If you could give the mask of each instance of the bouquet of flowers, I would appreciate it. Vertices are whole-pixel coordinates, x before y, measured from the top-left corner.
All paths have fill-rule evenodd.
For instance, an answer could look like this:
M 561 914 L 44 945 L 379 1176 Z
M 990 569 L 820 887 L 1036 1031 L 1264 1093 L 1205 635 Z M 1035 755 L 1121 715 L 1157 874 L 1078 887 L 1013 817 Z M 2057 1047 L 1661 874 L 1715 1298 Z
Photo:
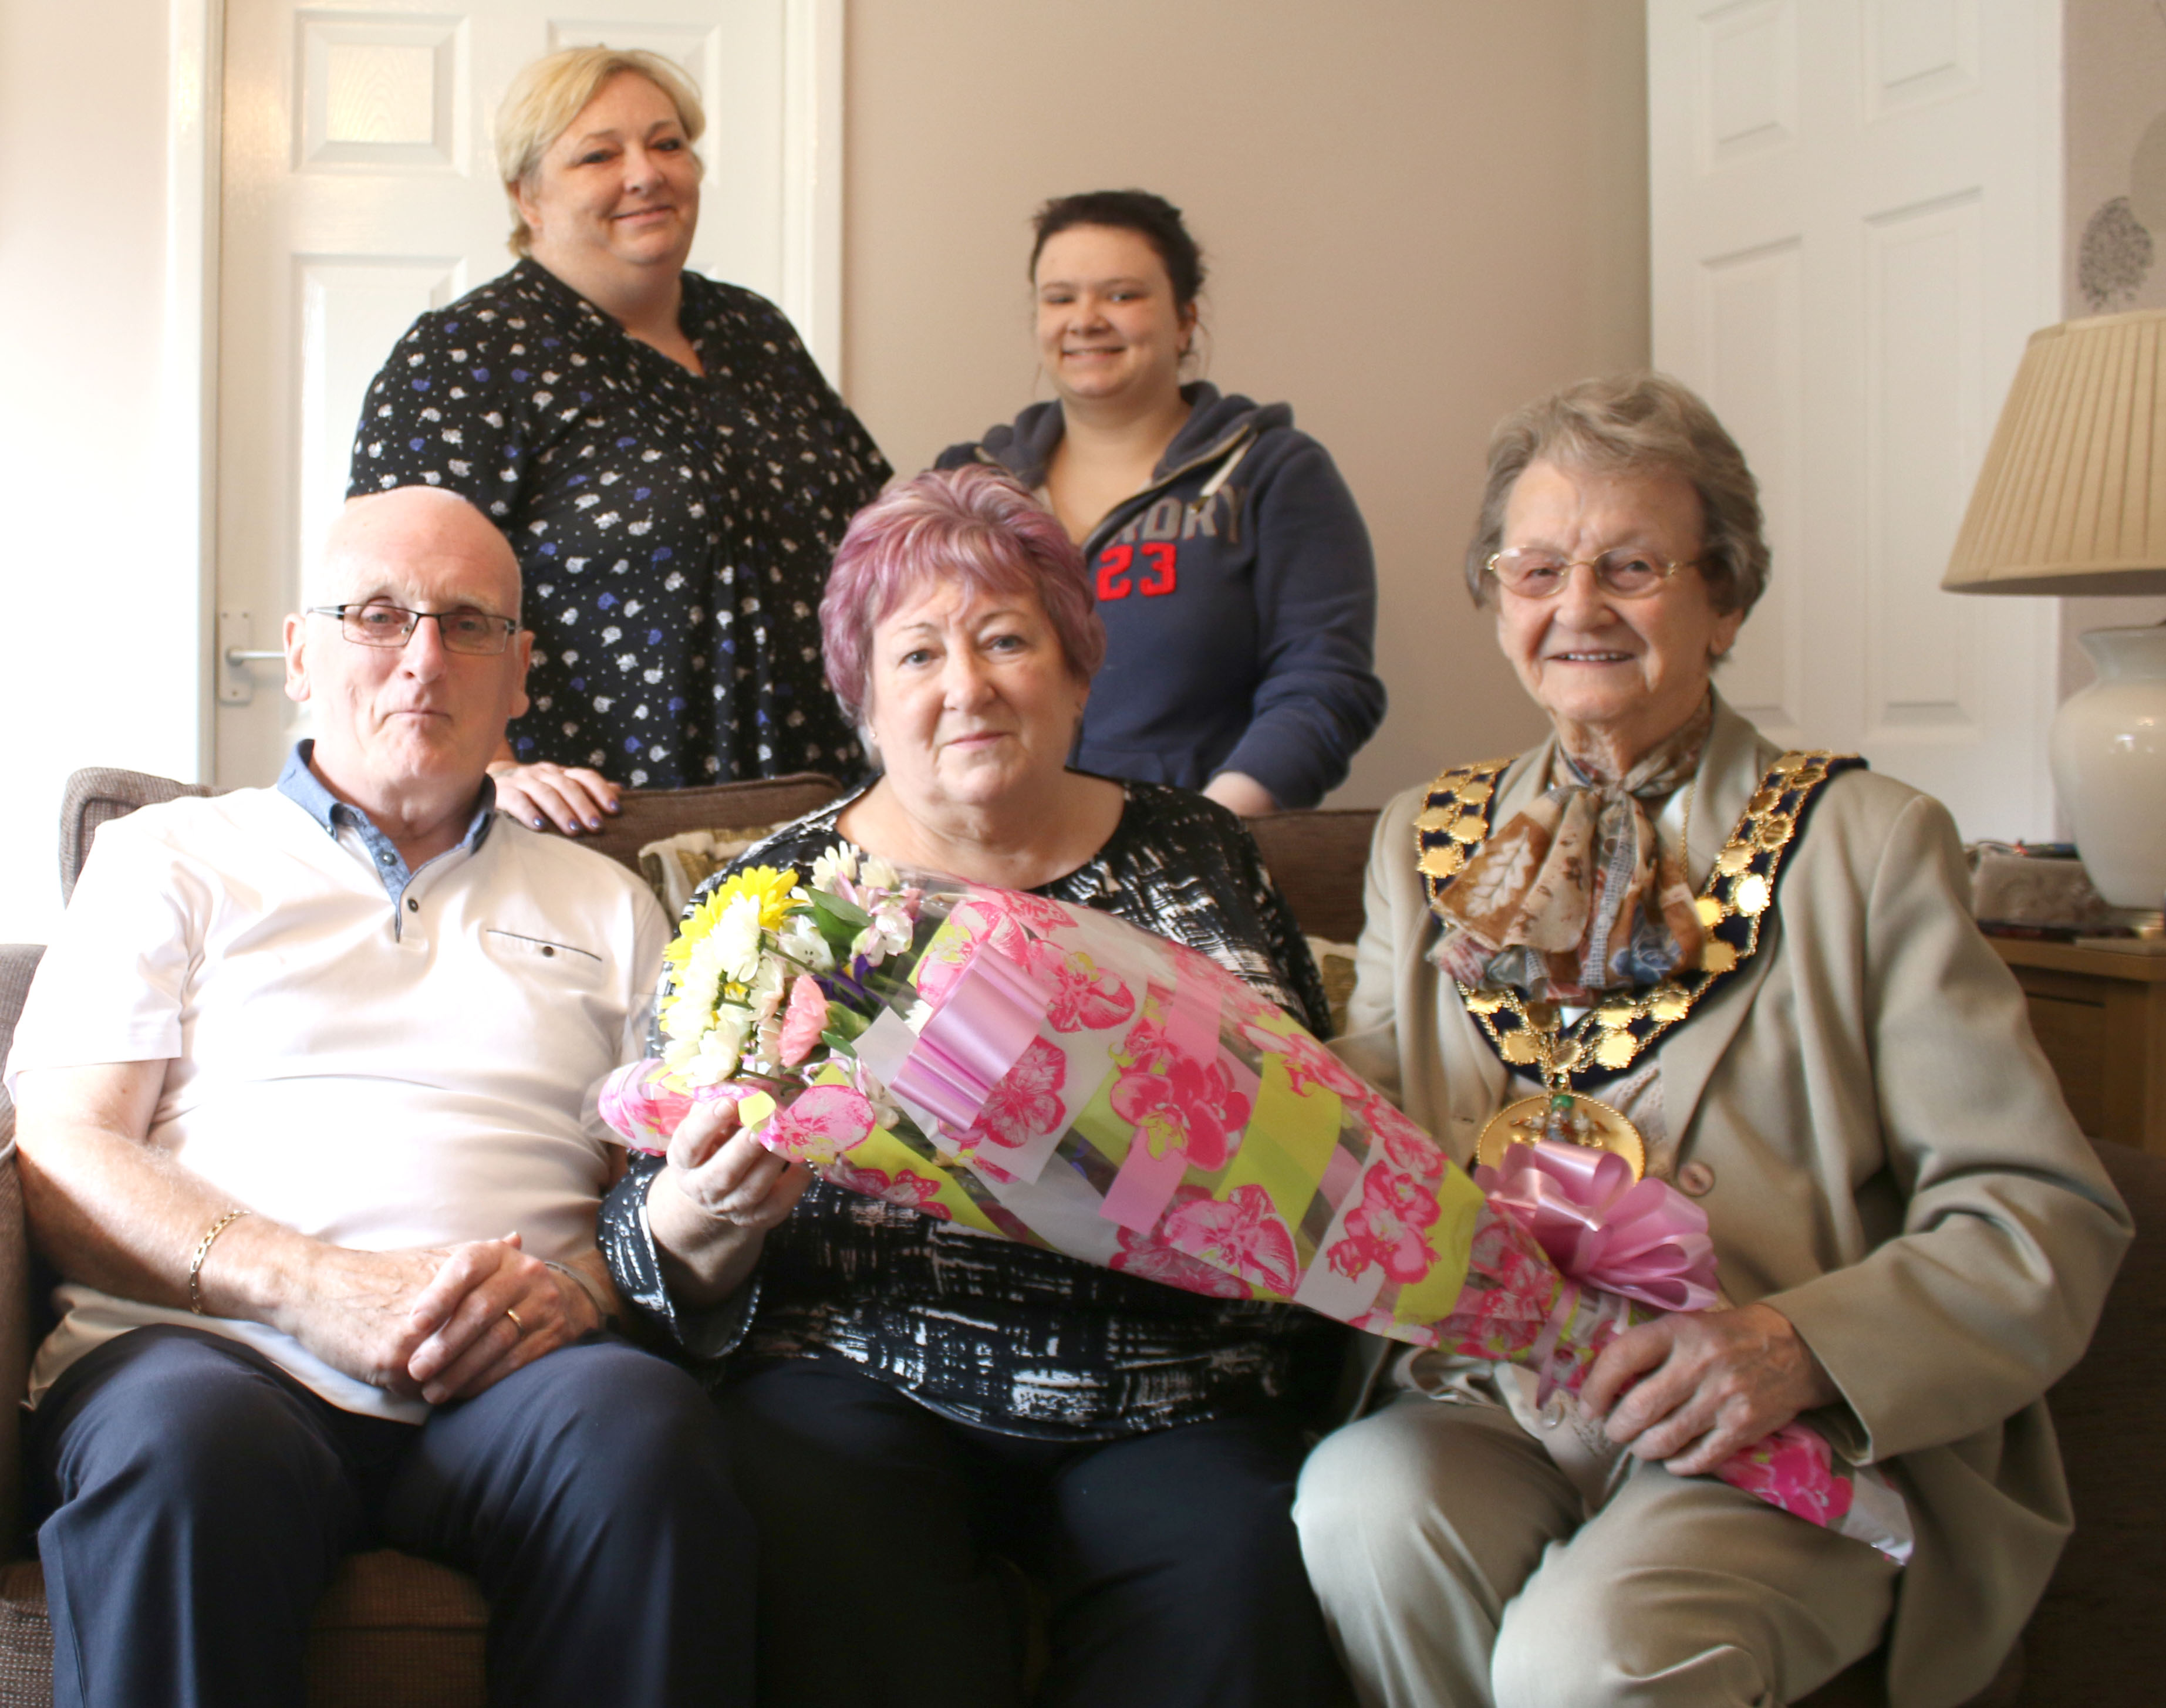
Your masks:
M 1547 1385 L 1575 1393 L 1611 1338 L 1661 1310 L 1700 1309 L 1714 1298 L 1704 1213 L 1665 1184 L 1569 1165 L 1538 1167 L 1517 1155 L 1481 1184 L 1280 1008 L 1205 956 L 1105 914 L 1022 892 L 935 879 L 910 886 L 889 865 L 843 850 L 816 860 L 808 885 L 785 871 L 753 866 L 726 879 L 688 917 L 669 951 L 659 1056 L 618 1070 L 602 1092 L 603 1118 L 632 1146 L 658 1152 L 695 1103 L 726 1097 L 757 1140 L 840 1185 L 985 1235 L 1046 1246 L 1086 1261 L 1207 1295 L 1286 1300 L 1394 1340 L 1532 1367 Z M 1818 1433 L 1794 1423 L 1716 1473 L 1772 1504 L 1907 1557 L 1910 1538 L 1899 1499 L 1877 1471 L 1844 1466 Z

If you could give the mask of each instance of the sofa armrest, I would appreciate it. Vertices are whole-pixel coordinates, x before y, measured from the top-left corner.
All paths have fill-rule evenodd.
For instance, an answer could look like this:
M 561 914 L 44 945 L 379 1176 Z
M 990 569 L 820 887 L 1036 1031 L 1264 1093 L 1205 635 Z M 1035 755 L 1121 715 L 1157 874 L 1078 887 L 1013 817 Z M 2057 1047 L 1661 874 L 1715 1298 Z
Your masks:
M 92 767 L 73 772 L 65 785 L 61 818 L 60 869 L 63 902 L 69 899 L 98 827 L 145 806 L 186 796 L 207 796 L 225 791 L 207 785 L 187 784 L 153 775 L 114 768 Z
M 22 1410 L 17 1402 L 25 1392 L 30 1349 L 31 1309 L 26 1229 L 16 1160 L 14 1108 L 4 1090 L 0 1090 L 0 1560 L 12 1555 L 18 1516 Z M 39 945 L 0 944 L 0 1062 L 4 1064 L 34 973 L 45 951 Z
M 0 1561 L 13 1557 L 20 1514 L 22 1425 L 24 1415 L 19 1402 L 26 1390 L 30 1354 L 30 1308 L 27 1240 L 14 1140 L 15 1116 L 12 1103 L 0 1092 Z

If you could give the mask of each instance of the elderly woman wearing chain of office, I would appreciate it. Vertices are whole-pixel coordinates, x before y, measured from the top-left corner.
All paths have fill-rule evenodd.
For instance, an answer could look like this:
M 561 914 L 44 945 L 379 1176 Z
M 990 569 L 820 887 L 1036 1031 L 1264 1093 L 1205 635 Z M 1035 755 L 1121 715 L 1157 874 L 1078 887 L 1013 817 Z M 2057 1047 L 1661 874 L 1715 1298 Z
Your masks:
M 1381 1372 L 1371 1414 L 1325 1441 L 1304 1470 L 1297 1515 L 1312 1576 L 1365 1705 L 1775 1704 L 1799 1699 L 1888 1637 L 1889 1700 L 1899 1708 L 1957 1704 L 1986 1684 L 2043 1587 L 2071 1520 L 2042 1393 L 2084 1348 L 2130 1227 L 2031 1036 L 2019 990 L 1968 916 L 1966 870 L 1952 822 L 1938 803 L 1841 755 L 1783 752 L 1724 703 L 1709 680 L 1767 580 L 1757 487 L 1737 447 L 1698 398 L 1670 379 L 1641 374 L 1576 385 L 1512 415 L 1497 431 L 1468 580 L 1553 734 L 1517 759 L 1455 768 L 1391 805 L 1378 825 L 1345 1055 L 1470 1162 L 1535 1134 L 1602 1145 L 1696 1197 L 1708 1214 L 1724 1293 L 1716 1308 L 1635 1328 L 1606 1348 L 1576 1404 L 1539 1396 L 1512 1371 L 1405 1349 Z M 1907 1568 L 1701 1473 L 1803 1413 L 1850 1457 L 1886 1465 L 1910 1506 L 1918 1544 Z

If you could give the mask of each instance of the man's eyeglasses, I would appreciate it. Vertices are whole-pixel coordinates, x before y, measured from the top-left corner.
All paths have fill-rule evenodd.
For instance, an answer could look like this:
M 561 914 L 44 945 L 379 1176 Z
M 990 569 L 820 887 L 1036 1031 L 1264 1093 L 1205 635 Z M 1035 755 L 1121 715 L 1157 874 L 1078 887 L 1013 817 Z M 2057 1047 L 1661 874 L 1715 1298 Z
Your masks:
M 338 617 L 343 638 L 360 645 L 389 648 L 404 647 L 422 619 L 436 621 L 446 650 L 467 655 L 501 655 L 518 626 L 515 620 L 474 611 L 417 611 L 378 601 L 308 607 L 308 613 Z
M 1678 572 L 1692 566 L 1697 560 L 1665 563 L 1650 558 L 1646 553 L 1613 548 L 1592 560 L 1566 561 L 1555 553 L 1514 547 L 1492 555 L 1486 568 L 1504 588 L 1520 597 L 1539 601 L 1562 592 L 1572 570 L 1582 561 L 1593 570 L 1598 586 L 1611 596 L 1629 600 L 1652 595 Z

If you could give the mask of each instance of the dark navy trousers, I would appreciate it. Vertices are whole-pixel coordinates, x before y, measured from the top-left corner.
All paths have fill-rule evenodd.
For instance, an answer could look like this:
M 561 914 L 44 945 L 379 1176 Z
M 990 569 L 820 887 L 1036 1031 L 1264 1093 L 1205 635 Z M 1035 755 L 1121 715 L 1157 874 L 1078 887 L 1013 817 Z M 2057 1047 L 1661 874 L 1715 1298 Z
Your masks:
M 785 1362 L 735 1382 L 718 1394 L 745 1498 L 760 1526 L 762 1700 L 779 1708 L 1021 1708 L 1027 1697 L 1035 1708 L 1327 1708 L 1343 1690 L 1322 1615 L 1304 1572 L 1290 1508 L 1304 1444 L 1292 1422 L 1267 1416 L 1233 1417 L 1110 1441 L 1074 1442 L 1014 1437 L 952 1421 L 830 1356 Z M 1029 1600 L 1040 1599 L 1046 1650 L 1032 1666 L 1026 1657 Z M 1024 1567 L 1035 1591 L 1027 1597 L 1006 1561 Z
M 490 1607 L 487 1663 L 491 1700 L 506 1708 L 670 1708 L 670 1705 L 749 1705 L 753 1699 L 753 1544 L 750 1520 L 732 1489 L 725 1444 L 711 1403 L 684 1372 L 621 1341 L 597 1335 L 540 1358 L 473 1399 L 439 1409 L 420 1426 L 348 1414 L 320 1399 L 248 1346 L 192 1328 L 159 1326 L 122 1335 L 70 1367 L 35 1413 L 33 1441 L 53 1509 L 38 1534 L 54 1633 L 55 1708 L 302 1708 L 304 1643 L 314 1606 L 345 1554 L 388 1545 L 455 1565 L 477 1576 Z

